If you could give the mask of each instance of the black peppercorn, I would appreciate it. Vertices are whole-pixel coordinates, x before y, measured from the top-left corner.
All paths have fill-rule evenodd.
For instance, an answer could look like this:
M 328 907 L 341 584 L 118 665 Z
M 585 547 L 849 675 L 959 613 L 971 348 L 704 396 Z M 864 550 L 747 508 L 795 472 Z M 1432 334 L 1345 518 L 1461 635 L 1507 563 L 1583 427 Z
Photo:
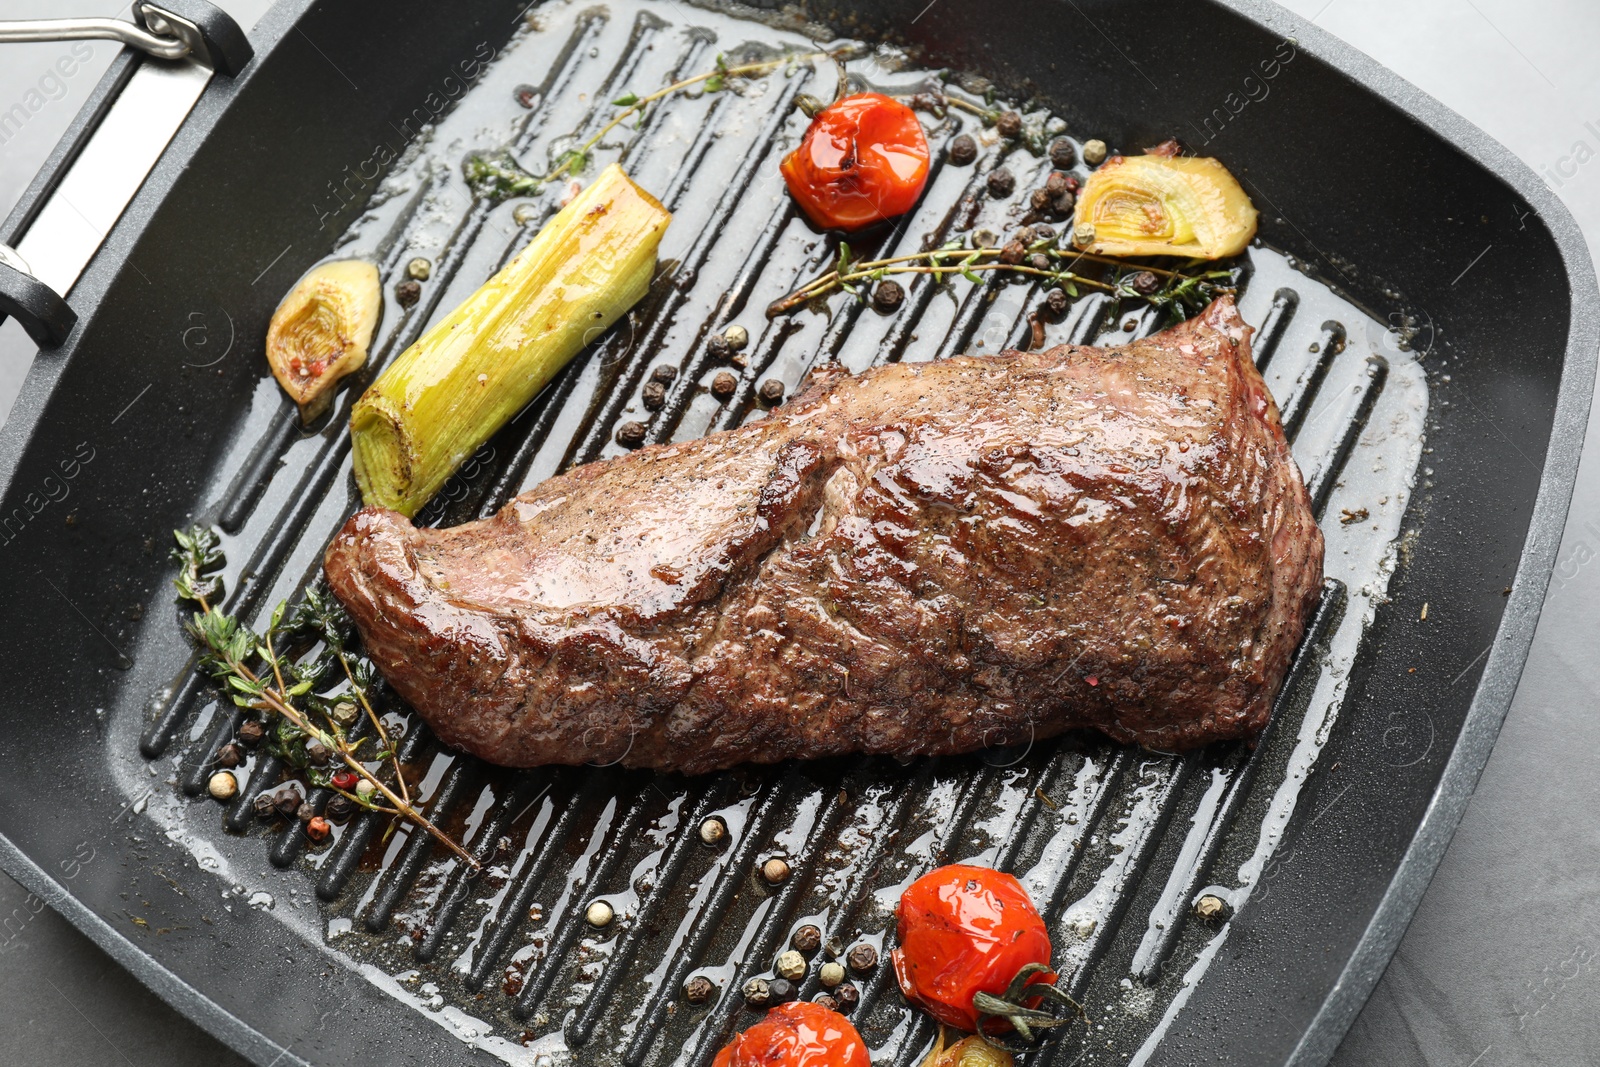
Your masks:
M 1137 293 L 1147 296 L 1152 295 L 1160 289 L 1161 285 L 1160 278 L 1151 271 L 1140 271 L 1132 276 L 1130 283 Z
M 1053 316 L 1059 316 L 1064 314 L 1069 304 L 1069 297 L 1063 289 L 1058 287 L 1050 289 L 1045 298 L 1045 305 L 1049 313 Z
M 1027 253 L 1026 248 L 1020 241 L 1013 240 L 1004 246 L 999 257 L 1001 263 L 1012 266 L 1020 264 Z
M 669 364 L 661 364 L 653 368 L 649 376 L 651 381 L 658 382 L 664 385 L 669 385 L 674 381 L 678 373 L 678 369 L 674 366 Z
M 630 449 L 638 448 L 643 445 L 648 430 L 644 423 L 636 421 L 628 421 L 621 424 L 616 431 L 616 440 L 618 444 Z
M 816 952 L 821 947 L 822 933 L 816 925 L 806 924 L 796 929 L 790 941 L 794 949 L 805 954 Z
M 297 791 L 286 786 L 273 794 L 273 804 L 278 813 L 285 818 L 293 818 L 302 802 L 300 795 Z
M 1026 261 L 1029 266 L 1037 270 L 1046 271 L 1051 268 L 1051 262 L 1048 256 L 1041 253 L 1034 253 L 1027 257 Z
M 732 397 L 737 388 L 738 380 L 731 372 L 723 371 L 715 375 L 710 385 L 710 390 L 713 396 L 720 401 L 725 401 Z
M 686 982 L 684 988 L 684 996 L 686 1001 L 692 1004 L 702 1004 L 707 1002 L 715 992 L 715 986 L 709 979 L 703 976 L 695 976 Z
M 230 769 L 238 767 L 244 760 L 244 751 L 239 744 L 230 742 L 222 746 L 217 752 L 216 763 L 221 767 Z
M 312 738 L 306 742 L 305 751 L 308 761 L 315 766 L 326 766 L 331 758 L 331 752 L 325 744 L 316 738 Z
M 417 304 L 421 295 L 421 284 L 416 280 L 407 278 L 400 281 L 396 284 L 394 290 L 397 303 L 403 308 L 409 308 Z
M 904 297 L 904 290 L 899 284 L 892 280 L 882 280 L 875 288 L 873 294 L 873 304 L 880 311 L 892 311 L 896 309 L 902 304 Z
M 865 974 L 870 972 L 876 967 L 878 960 L 878 952 L 874 946 L 865 942 L 861 942 L 852 947 L 847 953 L 846 962 L 849 968 L 857 974 Z
M 995 198 L 1009 197 L 1015 190 L 1015 179 L 1010 170 L 1001 166 L 987 175 L 986 183 L 989 194 Z
M 241 724 L 238 731 L 239 740 L 249 746 L 255 746 L 264 738 L 266 730 L 264 725 L 260 720 L 248 719 Z
M 785 388 L 781 379 L 769 378 L 762 382 L 758 391 L 758 397 L 761 403 L 768 406 L 775 406 L 783 401 L 785 393 Z
M 714 359 L 727 359 L 732 350 L 725 336 L 721 333 L 717 333 L 708 338 L 706 344 L 707 353 Z
M 1034 211 L 1042 213 L 1050 210 L 1053 202 L 1053 197 L 1045 189 L 1036 189 L 1030 194 L 1029 201 L 1030 208 Z
M 797 992 L 796 986 L 792 981 L 782 978 L 775 978 L 768 981 L 769 997 L 769 1003 L 776 1004 L 784 1003 L 794 999 Z
M 329 819 L 341 823 L 347 821 L 356 811 L 356 803 L 345 796 L 334 796 L 328 803 L 325 813 Z
M 958 166 L 965 166 L 973 163 L 977 156 L 978 152 L 976 141 L 968 134 L 961 134 L 951 140 L 948 150 L 948 158 L 951 163 Z
M 1058 171 L 1051 173 L 1046 181 L 1045 188 L 1051 197 L 1058 197 L 1064 192 L 1068 191 L 1067 176 Z
M 1016 111 L 1006 111 L 1001 113 L 996 122 L 996 130 L 1002 137 L 1014 138 L 1021 134 L 1022 128 L 1022 118 Z
M 310 802 L 302 802 L 298 806 L 295 812 L 296 817 L 301 823 L 306 823 L 317 816 L 317 812 Z
M 856 986 L 847 982 L 837 987 L 832 994 L 838 1005 L 837 1010 L 843 1013 L 849 1013 L 859 1004 L 860 994 Z
M 1057 235 L 1053 227 L 1043 224 L 1032 226 L 1033 243 L 1040 242 L 1054 242 Z
M 1053 201 L 1052 207 L 1055 214 L 1063 218 L 1070 216 L 1073 212 L 1075 207 L 1075 196 L 1070 190 L 1064 192 Z
M 278 813 L 272 794 L 262 793 L 256 796 L 252 803 L 252 808 L 256 816 L 263 819 L 270 819 Z
M 651 381 L 646 383 L 642 391 L 641 400 L 646 408 L 653 411 L 659 409 L 663 406 L 666 395 L 666 387 L 660 381 Z
M 1049 147 L 1049 155 L 1052 165 L 1063 170 L 1075 166 L 1078 158 L 1076 148 L 1069 139 L 1062 137 L 1054 140 Z
M 825 992 L 820 992 L 813 998 L 813 1002 L 831 1011 L 839 1011 L 839 1002 L 832 994 Z

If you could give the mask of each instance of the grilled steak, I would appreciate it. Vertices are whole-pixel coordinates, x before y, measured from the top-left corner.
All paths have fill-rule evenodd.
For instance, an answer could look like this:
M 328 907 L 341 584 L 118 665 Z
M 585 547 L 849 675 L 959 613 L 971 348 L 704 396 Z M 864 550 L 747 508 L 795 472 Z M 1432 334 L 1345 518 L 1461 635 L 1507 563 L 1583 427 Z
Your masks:
M 824 367 L 787 406 L 746 427 L 583 466 L 524 493 L 491 518 L 447 530 L 417 529 L 397 513 L 368 508 L 352 518 L 326 552 L 326 572 L 382 673 L 446 741 L 501 765 L 617 763 L 699 773 L 736 764 L 859 752 L 911 755 L 961 752 L 1089 727 L 1164 751 L 1259 732 L 1319 591 L 1324 545 L 1272 400 L 1250 357 L 1249 329 L 1225 297 L 1190 322 L 1119 348 L 1074 347 L 884 366 L 856 376 Z

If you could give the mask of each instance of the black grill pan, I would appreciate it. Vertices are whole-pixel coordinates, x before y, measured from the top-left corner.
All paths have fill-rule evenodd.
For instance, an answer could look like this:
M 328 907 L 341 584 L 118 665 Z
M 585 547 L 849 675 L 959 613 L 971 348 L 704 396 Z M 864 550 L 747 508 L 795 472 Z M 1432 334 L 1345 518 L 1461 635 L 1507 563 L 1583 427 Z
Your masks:
M 0 738 L 0 861 L 157 991 L 255 1062 L 705 1064 L 727 1032 L 754 1019 L 737 997 L 802 923 L 883 948 L 896 888 L 935 862 L 975 858 L 1022 875 L 1051 922 L 1059 967 L 1097 1025 L 1047 1043 L 1026 1063 L 1324 1064 L 1389 959 L 1484 764 L 1525 659 L 1571 491 L 1600 338 L 1593 273 L 1574 223 L 1533 174 L 1476 130 L 1360 55 L 1273 6 L 1251 2 L 869 3 L 717 11 L 673 2 L 420 4 L 281 2 L 253 34 L 257 57 L 234 81 L 215 79 L 68 299 L 80 320 L 64 347 L 40 354 L 0 439 L 6 581 L 0 588 L 0 648 L 9 681 Z M 852 70 L 902 88 L 914 68 L 963 70 L 1064 117 L 1069 134 L 1134 150 L 1175 135 L 1229 163 L 1263 211 L 1241 298 L 1333 548 L 1323 602 L 1263 741 L 1180 756 L 1119 748 L 1087 735 L 960 759 L 824 761 L 687 780 L 597 767 L 510 773 L 443 751 L 418 727 L 405 740 L 432 813 L 488 862 L 492 875 L 472 883 L 423 839 L 353 820 L 327 848 L 251 820 L 247 800 L 276 769 L 254 765 L 244 797 L 228 809 L 198 795 L 234 720 L 189 670 L 164 557 L 171 529 L 204 520 L 226 532 L 231 607 L 249 617 L 313 579 L 323 543 L 355 502 L 339 422 L 302 435 L 264 374 L 259 339 L 281 292 L 336 244 L 378 258 L 388 286 L 418 250 L 435 260 L 422 304 L 406 315 L 391 301 L 373 361 L 381 365 L 526 240 L 554 204 L 535 197 L 523 218 L 463 200 L 455 172 L 402 155 L 388 187 L 367 170 L 381 143 L 456 162 L 477 137 L 530 154 L 588 122 L 592 103 L 705 69 L 722 49 L 809 39 L 886 42 Z M 629 135 L 624 162 L 678 213 L 666 272 L 647 300 L 471 462 L 422 518 L 443 525 L 476 516 L 557 469 L 607 454 L 650 366 L 671 361 L 682 371 L 650 433 L 683 437 L 748 418 L 761 377 L 795 383 L 816 360 L 922 359 L 1018 342 L 1031 289 L 1020 285 L 912 291 L 900 320 L 851 306 L 769 327 L 759 312 L 772 288 L 834 256 L 772 191 L 771 169 L 801 124 L 788 105 L 799 91 L 832 92 L 831 73 L 769 78 L 756 93 L 674 102 Z M 915 1064 L 931 1035 L 881 968 L 858 977 L 857 1021 L 882 1063 Z M 962 221 L 963 197 L 996 157 L 936 174 L 922 212 L 879 240 L 908 247 Z M 752 329 L 741 394 L 721 409 L 695 388 L 709 369 L 703 338 L 733 321 Z M 1052 340 L 1127 337 L 1096 298 L 1082 299 Z M 227 357 L 206 366 L 182 340 L 197 316 L 237 338 Z M 1202 891 L 1238 906 L 1220 926 L 1190 918 Z M 0 234 L 15 239 L 53 188 L 42 180 Z M 582 923 L 583 903 L 601 897 L 622 917 L 603 933 Z M 1353 509 L 1396 484 L 1405 500 L 1369 523 Z M 717 983 L 711 1004 L 692 1008 L 677 992 L 696 973 Z M 774 888 L 753 873 L 771 855 L 786 856 L 794 873 Z M 727 820 L 728 842 L 709 850 L 695 831 L 712 814 Z M 122 60 L 102 88 L 112 97 L 138 60 Z M 488 73 L 463 75 L 462 61 L 493 53 Z M 1157 323 L 1125 314 L 1135 336 Z

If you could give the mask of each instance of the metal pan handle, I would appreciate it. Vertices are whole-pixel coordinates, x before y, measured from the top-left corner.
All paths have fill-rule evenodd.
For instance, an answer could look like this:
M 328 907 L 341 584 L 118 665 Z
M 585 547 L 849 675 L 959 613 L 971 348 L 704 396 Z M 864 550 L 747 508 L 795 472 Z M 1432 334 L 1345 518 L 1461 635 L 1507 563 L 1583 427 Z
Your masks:
M 139 173 L 122 173 L 120 202 L 101 205 L 96 217 L 113 221 L 135 192 L 212 74 L 233 78 L 255 54 L 245 34 L 230 16 L 203 0 L 136 0 L 132 7 L 135 22 L 106 18 L 79 18 L 0 22 L 0 42 L 106 39 L 118 41 L 153 58 L 177 64 L 178 69 L 199 71 L 198 77 L 173 76 L 173 70 L 137 71 L 120 89 L 125 96 L 141 75 L 188 83 L 189 87 L 153 93 L 151 100 L 170 102 L 174 118 L 166 124 L 148 112 L 137 121 L 141 132 L 153 130 L 165 133 Z M 22 252 L 0 242 L 0 321 L 8 314 L 17 319 L 41 349 L 62 345 L 77 319 L 63 296 L 104 239 L 109 223 L 97 233 L 64 247 L 61 234 L 53 231 L 35 241 L 45 253 L 43 262 L 27 248 L 27 230 L 6 235 Z M 43 205 L 28 224 L 28 230 L 50 229 L 50 202 L 66 181 L 84 149 L 103 136 L 126 139 L 128 132 L 104 129 L 118 123 L 114 101 L 97 125 L 75 131 L 82 143 L 60 158 L 63 173 L 55 176 Z M 73 215 L 82 214 L 75 203 Z

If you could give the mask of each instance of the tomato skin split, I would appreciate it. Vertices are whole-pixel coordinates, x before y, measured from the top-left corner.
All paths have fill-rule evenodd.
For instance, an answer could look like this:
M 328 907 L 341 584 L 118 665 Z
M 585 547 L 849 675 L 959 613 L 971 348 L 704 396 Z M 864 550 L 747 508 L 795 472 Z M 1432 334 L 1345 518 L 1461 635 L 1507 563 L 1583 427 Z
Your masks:
M 773 1007 L 763 1019 L 736 1036 L 717 1055 L 711 1067 L 871 1067 L 870 1056 L 864 1041 L 847 1018 L 815 1002 L 793 1001 Z
M 810 219 L 821 228 L 853 232 L 910 211 L 918 201 L 928 180 L 930 152 L 919 119 L 906 105 L 876 92 L 849 95 L 816 113 L 799 146 L 782 160 L 781 171 L 791 194 Z
M 979 992 L 1001 997 L 1021 970 L 1030 964 L 1049 966 L 1052 948 L 1044 923 L 1021 884 L 1012 876 L 992 869 L 967 865 L 950 865 L 936 869 L 915 882 L 903 893 L 897 910 L 899 946 L 891 953 L 897 978 L 906 998 L 945 1024 L 972 1033 L 979 1029 L 979 1017 L 972 1001 Z M 1045 970 L 1028 983 L 1055 983 L 1057 975 Z M 1010 1029 L 1008 1023 L 990 1021 L 988 1032 Z

